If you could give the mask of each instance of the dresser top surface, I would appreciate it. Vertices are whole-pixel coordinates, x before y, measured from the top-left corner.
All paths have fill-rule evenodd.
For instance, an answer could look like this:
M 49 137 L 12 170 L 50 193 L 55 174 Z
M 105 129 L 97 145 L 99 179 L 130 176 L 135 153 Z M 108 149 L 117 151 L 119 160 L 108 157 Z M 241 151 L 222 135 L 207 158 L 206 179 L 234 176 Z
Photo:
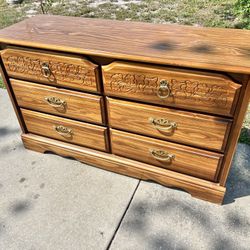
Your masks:
M 74 17 L 55 16 L 45 15 L 39 15 L 34 17 L 0 30 L 0 42 L 13 45 L 16 45 L 82 54 L 100 56 L 126 60 L 193 68 L 243 73 L 250 74 L 250 31 L 246 30 L 196 27 L 171 24 L 154 24 L 138 22 L 130 22 Z

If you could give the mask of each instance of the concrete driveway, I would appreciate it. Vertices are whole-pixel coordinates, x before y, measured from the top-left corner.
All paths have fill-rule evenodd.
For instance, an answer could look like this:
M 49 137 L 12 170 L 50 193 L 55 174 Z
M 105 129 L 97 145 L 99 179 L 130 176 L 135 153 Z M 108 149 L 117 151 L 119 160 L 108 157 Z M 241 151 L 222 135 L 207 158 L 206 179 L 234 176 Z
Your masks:
M 189 194 L 182 191 L 167 188 L 154 183 L 141 181 L 109 172 L 51 154 L 42 154 L 23 149 L 20 137 L 20 130 L 13 110 L 5 90 L 0 90 L 0 250 L 21 250 L 42 249 L 57 250 L 126 249 L 131 250 L 150 249 L 216 249 L 220 250 L 250 249 L 250 146 L 239 144 L 230 176 L 227 186 L 228 190 L 225 199 L 225 204 L 220 206 L 192 198 Z

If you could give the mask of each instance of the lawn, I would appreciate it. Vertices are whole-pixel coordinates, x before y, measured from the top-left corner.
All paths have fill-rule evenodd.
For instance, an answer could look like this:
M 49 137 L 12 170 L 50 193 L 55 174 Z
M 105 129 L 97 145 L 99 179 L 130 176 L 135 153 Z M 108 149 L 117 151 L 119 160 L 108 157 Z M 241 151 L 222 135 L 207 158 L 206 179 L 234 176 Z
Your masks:
M 211 27 L 242 28 L 250 29 L 250 19 L 245 18 L 235 10 L 235 5 L 237 0 L 182 0 L 161 0 L 157 1 L 151 0 L 113 0 L 109 1 L 103 0 L 50 0 L 44 7 L 44 12 L 51 14 L 102 18 L 124 20 L 131 20 L 158 23 L 177 23 L 189 25 Z M 41 14 L 42 12 L 40 1 L 35 1 L 25 0 L 22 4 L 12 5 L 8 5 L 4 0 L 0 0 L 0 29 L 10 25 L 19 21 L 37 14 Z M 247 129 L 243 129 L 240 141 L 245 142 L 250 144 L 249 134 Z M 250 128 L 250 105 L 249 111 L 244 124 L 244 128 Z M 4 86 L 0 78 L 0 87 Z
M 94 17 L 124 20 L 134 20 L 158 23 L 178 23 L 190 25 L 221 27 L 243 27 L 242 20 L 234 12 L 234 7 L 236 0 L 174 0 L 162 0 L 158 1 L 150 0 L 134 0 L 130 1 L 124 0 L 113 0 L 109 1 L 101 0 L 80 0 L 76 1 L 64 0 L 56 0 L 45 6 L 45 11 L 52 14 L 68 15 L 73 16 Z M 6 4 L 4 0 L 0 0 L 1 11 L 0 12 L 0 29 L 24 18 L 37 14 L 41 12 L 39 1 L 33 1 L 25 0 L 22 4 L 12 7 Z

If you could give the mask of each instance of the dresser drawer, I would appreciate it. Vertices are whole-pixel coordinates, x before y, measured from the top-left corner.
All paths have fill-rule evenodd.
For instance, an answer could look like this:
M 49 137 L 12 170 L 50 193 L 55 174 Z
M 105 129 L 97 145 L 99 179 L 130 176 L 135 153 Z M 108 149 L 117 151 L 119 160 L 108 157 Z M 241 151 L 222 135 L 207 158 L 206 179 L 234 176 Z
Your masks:
M 97 68 L 98 66 L 89 61 L 83 57 L 77 56 L 59 55 L 61 54 L 42 52 L 37 52 L 19 49 L 5 49 L 1 54 L 5 68 L 9 76 L 11 77 L 34 81 L 57 86 L 62 86 L 75 89 L 91 91 L 99 91 L 99 82 Z
M 215 181 L 218 169 L 219 169 L 223 156 L 222 154 L 215 153 L 186 146 L 179 145 L 177 144 L 159 140 L 120 131 L 112 129 L 111 132 L 111 137 L 112 153 L 114 154 L 133 159 L 160 167 L 205 179 Z
M 186 109 L 208 112 L 209 113 L 231 116 L 234 114 L 236 104 L 241 86 L 241 85 L 234 82 L 228 77 L 221 74 L 217 74 L 204 72 L 163 67 L 150 66 L 146 66 L 142 64 L 119 62 L 114 62 L 109 65 L 102 67 L 104 79 L 104 90 L 107 95 L 139 100 L 144 102 L 148 102 L 168 106 L 178 107 Z
M 59 140 L 68 142 L 104 151 L 107 151 L 107 140 L 106 136 L 107 128 L 96 125 L 75 121 L 51 115 L 41 113 L 29 110 L 21 109 L 21 112 L 25 122 L 28 132 Z
M 163 139 L 196 146 L 204 148 L 222 151 L 225 147 L 229 130 L 231 126 L 231 122 L 229 119 L 225 119 L 212 116 L 199 114 L 191 112 L 182 111 L 166 108 L 136 103 L 109 98 L 107 98 L 109 123 L 111 127 L 146 135 L 156 137 Z
M 102 97 L 95 95 L 87 94 L 79 92 L 56 88 L 28 82 L 23 82 L 25 81 L 11 79 L 10 81 L 19 106 L 25 108 L 49 113 L 67 117 L 85 121 L 88 121 L 101 124 L 103 122 L 101 109 L 103 104 L 102 101 Z

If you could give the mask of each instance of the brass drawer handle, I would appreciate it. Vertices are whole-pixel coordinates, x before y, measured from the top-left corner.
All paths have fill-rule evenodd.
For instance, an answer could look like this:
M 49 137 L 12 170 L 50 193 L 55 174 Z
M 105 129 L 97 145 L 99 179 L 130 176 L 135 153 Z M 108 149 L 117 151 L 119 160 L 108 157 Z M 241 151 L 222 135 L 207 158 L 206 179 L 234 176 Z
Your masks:
M 51 75 L 51 71 L 49 67 L 49 64 L 47 63 L 42 63 L 42 67 L 41 68 L 42 74 L 45 78 L 49 78 Z
M 72 137 L 73 133 L 72 129 L 66 127 L 62 125 L 56 125 L 53 127 L 56 132 L 62 136 L 67 137 Z
M 46 97 L 44 98 L 47 103 L 51 106 L 55 108 L 65 108 L 66 104 L 66 101 L 62 100 L 59 98 L 52 96 L 50 97 Z
M 150 117 L 149 120 L 149 121 L 157 130 L 172 133 L 177 127 L 177 123 L 173 121 L 170 121 L 166 119 L 162 118 L 154 118 Z
M 172 161 L 175 157 L 175 155 L 173 154 L 171 154 L 165 151 L 161 150 L 150 149 L 149 151 L 153 157 L 154 158 L 157 160 L 162 161 L 169 163 L 172 163 Z
M 168 84 L 167 80 L 161 80 L 160 83 L 160 85 L 157 90 L 157 96 L 162 99 L 165 99 L 169 97 L 170 96 L 172 96 L 170 87 L 169 86 L 169 82 Z

